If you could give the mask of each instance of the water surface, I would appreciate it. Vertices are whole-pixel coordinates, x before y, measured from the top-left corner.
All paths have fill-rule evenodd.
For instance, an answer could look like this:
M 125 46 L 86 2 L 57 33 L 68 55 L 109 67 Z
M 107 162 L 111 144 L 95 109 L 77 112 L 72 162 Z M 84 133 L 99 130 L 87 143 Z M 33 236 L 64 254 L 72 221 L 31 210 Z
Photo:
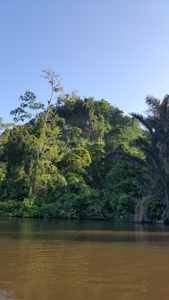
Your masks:
M 169 227 L 162 225 L 153 226 L 128 223 L 118 223 L 99 221 L 57 220 L 30 219 L 8 218 L 0 218 L 0 300 L 8 299 L 15 300 L 23 299 L 42 300 L 72 300 L 76 299 L 81 300 L 98 300 L 102 299 L 129 300 L 149 300 L 154 299 L 169 300 Z

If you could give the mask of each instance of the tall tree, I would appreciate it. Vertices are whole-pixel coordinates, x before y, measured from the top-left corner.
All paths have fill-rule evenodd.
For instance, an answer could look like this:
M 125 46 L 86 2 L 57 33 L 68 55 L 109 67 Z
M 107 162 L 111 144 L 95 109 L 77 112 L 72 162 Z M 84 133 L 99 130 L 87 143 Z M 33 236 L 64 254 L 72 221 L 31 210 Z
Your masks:
M 155 98 L 150 96 L 146 98 L 146 102 L 148 106 L 147 115 L 146 117 L 139 114 L 132 113 L 131 115 L 135 118 L 146 128 L 149 133 L 149 141 L 143 137 L 139 137 L 135 142 L 137 146 L 139 146 L 146 156 L 146 165 L 150 176 L 149 178 L 153 179 L 149 193 L 145 199 L 143 199 L 144 207 L 139 204 L 142 213 L 138 215 L 140 219 L 146 211 L 149 205 L 153 200 L 154 196 L 157 196 L 157 193 L 163 200 L 163 204 L 161 218 L 160 222 L 164 222 L 169 216 L 169 95 L 166 95 L 162 102 Z
M 43 103 L 39 102 L 36 101 L 36 95 L 32 92 L 28 91 L 27 90 L 23 96 L 21 95 L 19 99 L 21 102 L 20 106 L 14 110 L 11 111 L 10 114 L 15 116 L 14 119 L 15 122 L 22 121 L 22 123 L 26 119 L 30 119 L 36 116 L 36 120 L 43 115 L 44 117 L 44 124 L 43 128 L 45 126 L 50 116 L 50 112 L 54 109 L 57 103 L 57 101 L 53 103 L 53 99 L 54 93 L 58 93 L 62 91 L 63 91 L 63 87 L 61 86 L 60 85 L 61 80 L 59 80 L 59 75 L 54 72 L 50 69 L 46 70 L 42 70 L 42 73 L 45 73 L 41 75 L 45 80 L 46 78 L 51 86 L 51 94 L 50 98 L 47 102 L 47 106 L 45 109 L 45 105 Z M 32 114 L 31 110 L 35 110 L 36 114 Z M 39 114 L 38 110 L 41 110 L 42 114 Z

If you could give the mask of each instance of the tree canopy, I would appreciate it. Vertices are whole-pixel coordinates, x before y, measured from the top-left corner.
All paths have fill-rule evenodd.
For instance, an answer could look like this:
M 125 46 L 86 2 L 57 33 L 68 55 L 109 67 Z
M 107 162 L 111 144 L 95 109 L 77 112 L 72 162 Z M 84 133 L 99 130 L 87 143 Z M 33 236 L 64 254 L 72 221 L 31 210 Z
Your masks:
M 104 99 L 96 100 L 92 97 L 82 99 L 75 90 L 72 94 L 64 94 L 60 77 L 50 69 L 42 71 L 42 77 L 47 81 L 51 88 L 51 94 L 45 105 L 37 99 L 35 93 L 27 90 L 24 95 L 19 98 L 20 103 L 19 107 L 11 111 L 16 124 L 4 124 L 0 118 L 0 214 L 14 216 L 31 217 L 109 219 L 119 218 L 129 220 L 159 222 L 164 223 L 169 217 L 169 99 L 168 95 L 161 101 L 149 95 L 146 99 L 148 107 L 146 116 L 133 113 L 129 116 L 124 114 L 118 107 L 114 107 Z M 17 125 L 19 121 L 23 121 L 23 125 Z M 56 93 L 57 98 L 53 100 Z

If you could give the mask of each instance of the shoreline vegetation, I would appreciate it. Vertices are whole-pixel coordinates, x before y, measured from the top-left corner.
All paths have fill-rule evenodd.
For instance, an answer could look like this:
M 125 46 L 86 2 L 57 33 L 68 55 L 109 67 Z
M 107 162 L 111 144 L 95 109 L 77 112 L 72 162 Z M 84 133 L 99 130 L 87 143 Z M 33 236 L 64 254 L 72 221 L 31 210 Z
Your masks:
M 0 216 L 40 218 L 70 218 L 112 220 L 123 220 L 139 222 L 163 223 L 169 220 L 169 201 L 168 197 L 169 189 L 169 98 L 167 94 L 162 101 L 150 96 L 146 98 L 147 107 L 146 116 L 138 114 L 123 115 L 123 111 L 113 106 L 103 99 L 97 101 L 92 97 L 81 99 L 76 92 L 65 94 L 58 75 L 50 69 L 42 71 L 42 76 L 51 85 L 51 95 L 46 106 L 40 102 L 37 102 L 35 94 L 29 91 L 19 98 L 19 107 L 11 111 L 16 123 L 4 124 L 0 117 Z M 55 102 L 54 95 L 58 95 Z

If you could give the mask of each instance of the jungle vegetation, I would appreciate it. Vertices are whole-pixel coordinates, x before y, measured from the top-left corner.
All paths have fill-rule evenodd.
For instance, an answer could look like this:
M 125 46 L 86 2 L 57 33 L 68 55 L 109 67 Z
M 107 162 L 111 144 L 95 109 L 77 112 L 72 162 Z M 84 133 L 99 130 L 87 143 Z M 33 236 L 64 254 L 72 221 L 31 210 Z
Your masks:
M 19 99 L 19 107 L 11 111 L 15 123 L 5 124 L 0 118 L 0 215 L 22 217 L 63 218 L 108 219 L 117 219 L 155 222 L 164 223 L 169 217 L 169 98 L 167 94 L 162 102 L 150 95 L 146 99 L 148 108 L 145 116 L 133 113 L 127 116 L 118 108 L 113 106 L 103 99 L 97 101 L 92 97 L 81 99 L 76 92 L 70 94 L 64 94 L 58 75 L 50 70 L 43 70 L 42 76 L 47 80 L 51 87 L 51 95 L 46 106 L 36 100 L 36 96 L 33 92 L 27 91 Z M 58 96 L 54 102 L 54 95 Z

